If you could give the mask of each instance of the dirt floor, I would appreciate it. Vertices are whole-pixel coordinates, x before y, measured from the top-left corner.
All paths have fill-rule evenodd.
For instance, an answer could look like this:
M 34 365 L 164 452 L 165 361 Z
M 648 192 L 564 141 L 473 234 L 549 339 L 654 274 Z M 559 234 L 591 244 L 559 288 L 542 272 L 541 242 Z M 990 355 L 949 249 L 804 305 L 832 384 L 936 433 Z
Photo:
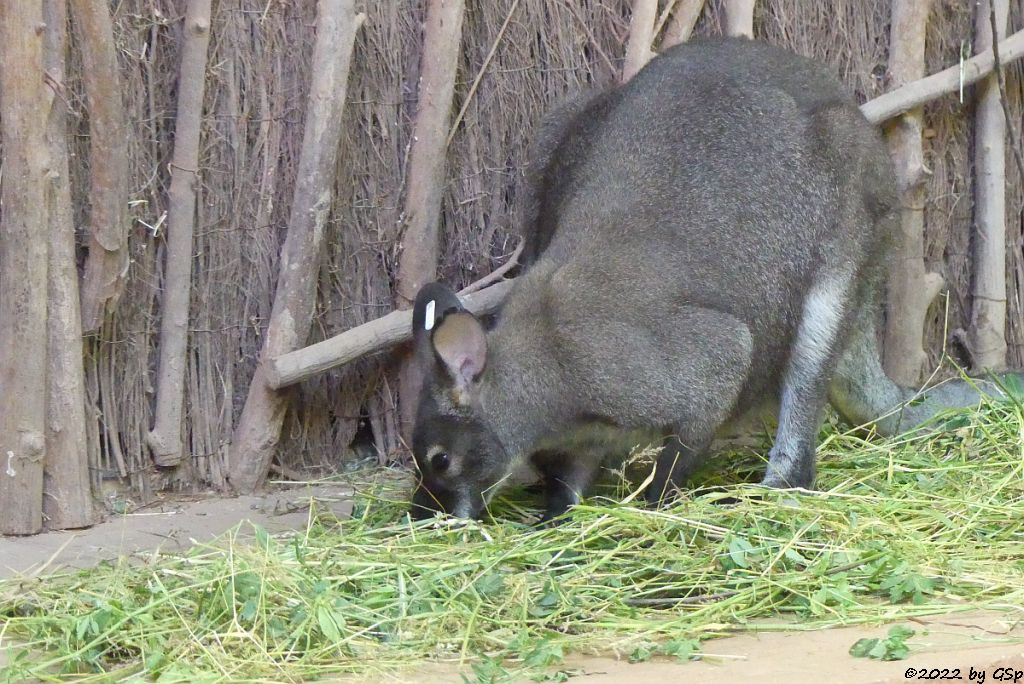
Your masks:
M 197 542 L 208 541 L 237 525 L 240 521 L 249 520 L 274 534 L 306 526 L 311 497 L 343 518 L 351 512 L 351 488 L 344 484 L 317 484 L 313 485 L 275 488 L 271 494 L 222 499 L 206 497 L 191 501 L 176 499 L 155 504 L 129 514 L 109 516 L 107 521 L 86 530 L 55 532 L 26 537 L 0 537 L 0 579 L 16 576 L 29 576 L 70 567 L 75 568 L 89 567 L 100 561 L 155 550 L 170 551 L 187 548 Z
M 1024 682 L 1024 622 L 1019 624 L 1006 614 L 975 612 L 904 622 L 918 633 L 910 640 L 912 655 L 904 661 L 882 662 L 849 656 L 848 650 L 858 639 L 884 636 L 889 627 L 861 627 L 801 632 L 769 632 L 725 638 L 704 643 L 708 655 L 702 660 L 685 663 L 659 661 L 631 664 L 624 658 L 570 657 L 559 669 L 575 674 L 567 681 L 583 684 L 614 684 L 645 683 L 728 684 L 750 682 L 773 684 L 895 684 L 909 681 L 936 680 L 974 682 Z M 434 666 L 373 679 L 380 682 L 455 684 L 463 681 L 453 667 Z M 1024 620 L 1024 613 L 1017 611 L 1015 616 Z M 336 680 L 340 684 L 360 680 Z
M 803 632 L 759 632 L 708 642 L 705 649 L 715 656 L 684 664 L 664 661 L 635 664 L 611 658 L 572 657 L 561 669 L 577 674 L 571 681 L 611 684 L 653 681 L 685 681 L 689 684 L 754 681 L 793 684 L 892 683 L 923 679 L 946 679 L 981 682 L 1024 681 L 1024 606 L 1007 613 L 964 613 L 903 623 L 918 631 L 910 641 L 913 653 L 908 660 L 887 663 L 851 657 L 847 651 L 859 638 L 884 636 L 888 627 L 862 627 Z M 23 538 L 0 538 L 0 578 L 33 575 L 69 567 L 88 567 L 104 559 L 161 550 L 168 551 L 211 539 L 248 518 L 273 533 L 305 526 L 311 496 L 343 517 L 349 512 L 351 491 L 345 484 L 284 487 L 264 496 L 167 502 L 127 515 L 118 516 L 85 531 L 53 533 Z M 433 665 L 381 678 L 375 681 L 455 683 L 463 681 L 455 666 Z

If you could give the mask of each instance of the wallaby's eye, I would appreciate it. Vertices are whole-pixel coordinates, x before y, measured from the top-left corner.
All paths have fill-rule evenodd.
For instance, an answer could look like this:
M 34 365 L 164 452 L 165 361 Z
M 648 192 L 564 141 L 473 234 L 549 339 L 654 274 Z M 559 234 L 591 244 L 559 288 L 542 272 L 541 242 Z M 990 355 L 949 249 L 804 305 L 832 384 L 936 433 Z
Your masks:
M 437 472 L 442 472 L 448 468 L 450 461 L 449 455 L 444 452 L 437 452 L 431 458 L 431 464 L 433 469 Z

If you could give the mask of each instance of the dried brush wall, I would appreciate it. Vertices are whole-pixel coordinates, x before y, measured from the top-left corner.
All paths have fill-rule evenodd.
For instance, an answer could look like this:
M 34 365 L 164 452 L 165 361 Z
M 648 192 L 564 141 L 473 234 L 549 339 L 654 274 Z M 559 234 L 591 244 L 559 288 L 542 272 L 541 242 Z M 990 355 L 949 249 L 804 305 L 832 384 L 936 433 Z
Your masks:
M 219 0 L 214 8 L 204 113 L 187 380 L 188 467 L 178 474 L 178 484 L 222 486 L 227 448 L 265 330 L 299 153 L 316 7 L 314 0 Z M 509 220 L 530 131 L 547 105 L 588 85 L 613 80 L 621 67 L 632 4 L 626 0 L 496 0 L 468 3 L 454 107 L 466 111 L 448 146 L 448 184 L 443 198 L 441 278 L 458 285 L 473 281 L 496 265 L 514 248 L 516 228 Z M 184 0 L 121 0 L 112 3 L 130 145 L 130 268 L 118 308 L 99 333 L 87 340 L 87 384 L 90 409 L 90 455 L 95 480 L 121 475 L 143 494 L 152 484 L 152 466 L 143 441 L 152 419 L 170 157 Z M 329 216 L 312 342 L 390 311 L 407 159 L 415 107 L 424 2 L 411 0 L 374 0 L 359 9 L 368 15 L 356 39 L 334 204 Z M 972 219 L 971 106 L 947 96 L 928 107 L 926 153 L 929 166 L 926 249 L 929 269 L 944 274 L 949 285 L 948 312 L 941 298 L 927 325 L 932 357 L 938 360 L 946 330 L 966 325 L 969 300 L 969 242 Z M 351 444 L 365 420 L 383 460 L 399 453 L 392 368 L 388 357 L 378 355 L 295 388 L 280 457 L 281 464 L 334 468 L 352 456 Z M 830 63 L 863 101 L 884 91 L 891 0 L 760 0 L 755 17 L 755 35 Z M 1024 194 L 1017 168 L 1010 161 L 1008 171 L 1009 362 L 1024 365 Z M 955 64 L 972 33 L 971 3 L 966 0 L 935 0 L 928 36 L 928 71 Z M 80 220 L 85 212 L 87 117 L 73 49 L 68 97 L 74 112 L 73 179 Z M 722 0 L 710 0 L 696 28 L 697 35 L 720 33 Z M 1010 108 L 1021 127 L 1022 75 L 1019 65 L 1008 70 Z M 1024 23 L 1024 0 L 1012 0 L 1010 31 Z M 495 53 L 467 105 L 467 93 L 496 41 Z

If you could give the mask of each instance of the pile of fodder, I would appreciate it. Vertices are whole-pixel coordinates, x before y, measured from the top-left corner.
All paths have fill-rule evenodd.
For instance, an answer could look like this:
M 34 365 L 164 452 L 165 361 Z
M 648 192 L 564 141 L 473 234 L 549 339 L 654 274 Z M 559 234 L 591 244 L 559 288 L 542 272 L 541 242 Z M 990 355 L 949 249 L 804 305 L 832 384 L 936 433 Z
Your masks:
M 715 652 L 714 637 L 746 630 L 799 625 L 801 629 L 900 620 L 916 616 L 978 608 L 1007 609 L 1024 604 L 1024 408 L 1008 402 L 946 415 L 942 431 L 881 440 L 827 430 L 820 452 L 819 493 L 767 491 L 746 485 L 708 487 L 659 511 L 599 497 L 587 501 L 559 528 L 538 530 L 527 523 L 534 512 L 521 500 L 499 501 L 494 521 L 480 524 L 435 520 L 412 524 L 405 515 L 404 491 L 393 485 L 362 495 L 353 518 L 342 521 L 312 513 L 307 530 L 277 538 L 257 529 L 254 541 L 241 542 L 238 531 L 187 554 L 105 566 L 62 576 L 10 581 L 0 586 L 3 642 L 20 644 L 3 673 L 10 679 L 84 676 L 84 680 L 141 677 L 165 681 L 290 681 L 341 672 L 366 673 L 435 660 L 473 666 L 486 680 L 504 672 L 553 671 L 569 651 L 615 654 L 636 659 L 661 654 L 685 659 Z M 757 457 L 718 458 L 714 482 L 745 480 L 761 466 Z

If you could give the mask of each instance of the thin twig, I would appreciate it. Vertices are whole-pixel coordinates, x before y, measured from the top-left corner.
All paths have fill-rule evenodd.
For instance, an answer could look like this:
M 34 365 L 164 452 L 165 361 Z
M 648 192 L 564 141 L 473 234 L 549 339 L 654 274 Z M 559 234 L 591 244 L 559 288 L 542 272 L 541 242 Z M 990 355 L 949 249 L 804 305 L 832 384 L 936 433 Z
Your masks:
M 518 264 L 518 259 L 524 249 L 525 241 L 521 240 L 510 256 L 507 262 L 489 274 L 465 287 L 458 294 L 461 296 L 475 292 L 503 278 L 505 274 Z
M 450 145 L 459 126 L 493 57 L 516 10 L 520 4 L 520 0 L 514 0 L 491 46 L 489 51 L 470 88 L 459 111 L 450 128 L 445 144 L 446 149 Z
M 583 17 L 579 15 L 574 4 L 571 0 L 566 0 L 563 4 L 568 8 L 570 12 L 580 25 L 592 45 L 602 59 L 605 63 L 611 73 L 617 73 L 618 71 L 611 60 L 595 37 L 587 23 Z
M 679 0 L 669 0 L 666 4 L 663 10 L 656 21 L 654 29 L 652 34 L 652 38 L 656 39 L 660 34 L 673 10 L 678 1 Z

